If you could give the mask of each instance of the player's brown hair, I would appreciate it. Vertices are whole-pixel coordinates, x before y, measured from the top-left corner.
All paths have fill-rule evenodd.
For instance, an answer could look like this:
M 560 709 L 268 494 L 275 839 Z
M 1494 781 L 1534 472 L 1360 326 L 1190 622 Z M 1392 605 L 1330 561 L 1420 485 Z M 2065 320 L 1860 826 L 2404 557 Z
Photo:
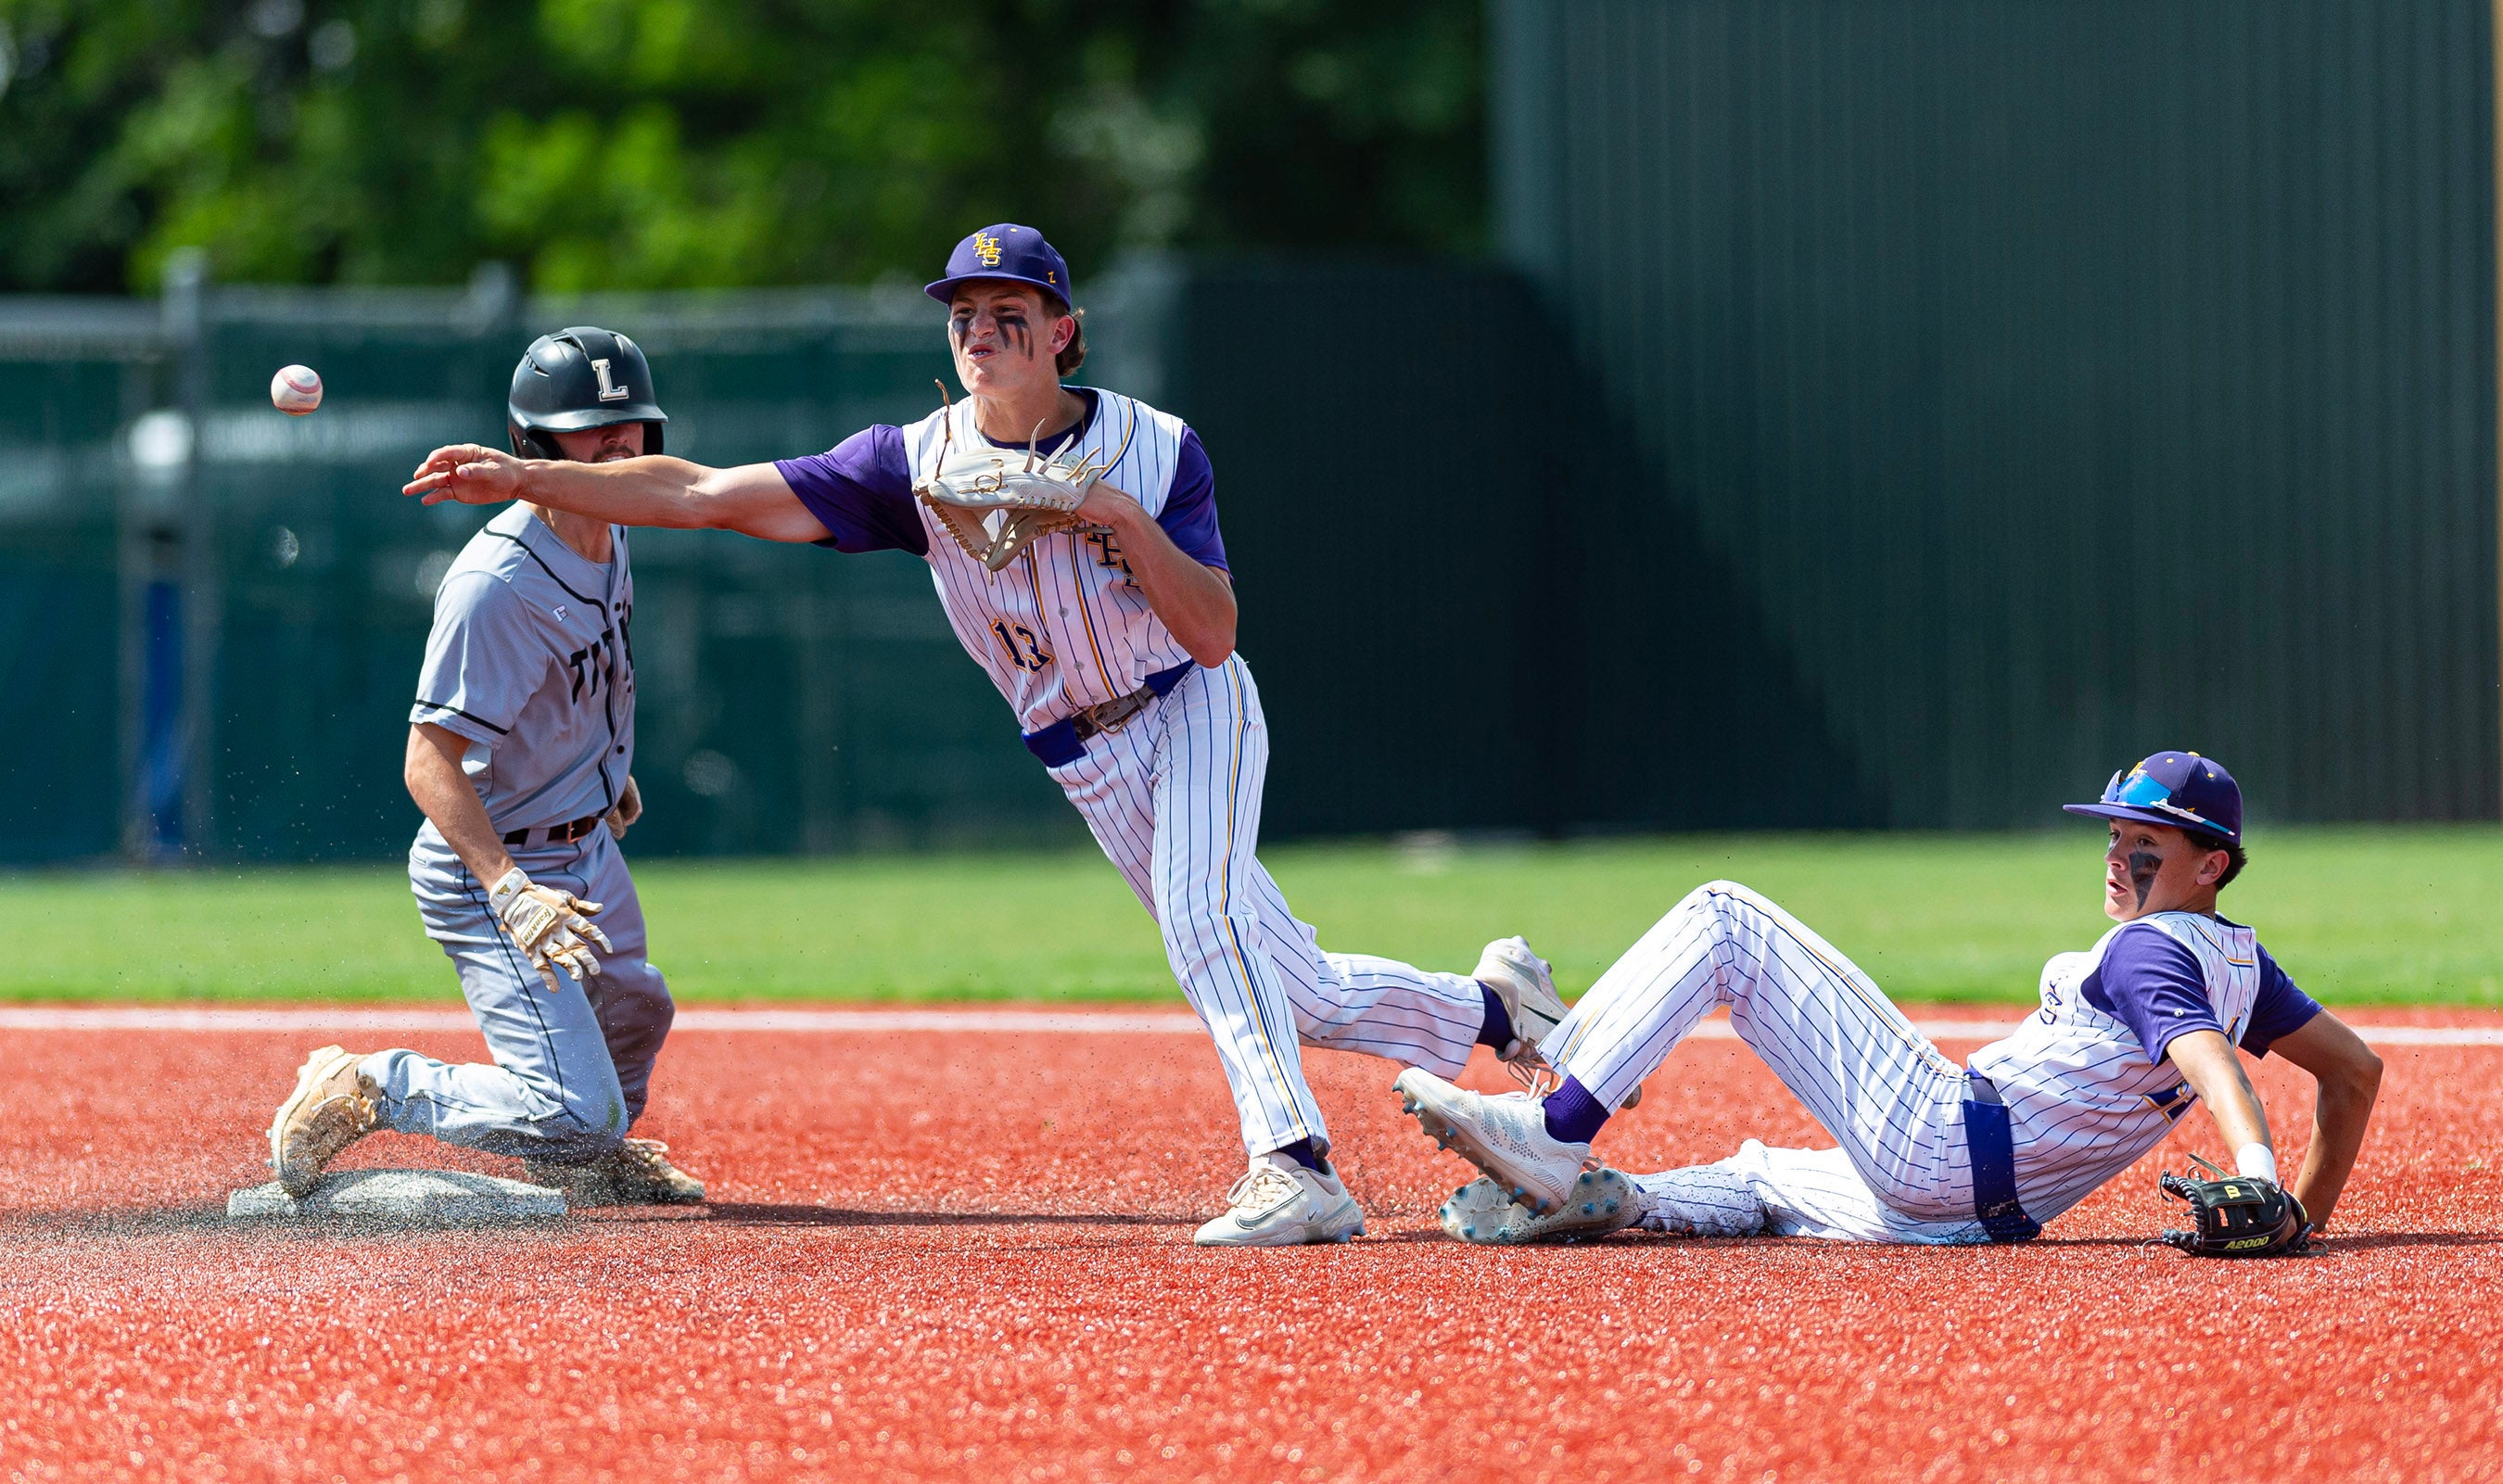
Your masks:
M 2229 855 L 2229 865 L 2215 884 L 2219 890 L 2230 884 L 2242 872 L 2247 863 L 2247 855 L 2244 846 L 2221 837 L 2202 832 L 2186 832 L 2192 845 L 2203 851 L 2223 851 Z

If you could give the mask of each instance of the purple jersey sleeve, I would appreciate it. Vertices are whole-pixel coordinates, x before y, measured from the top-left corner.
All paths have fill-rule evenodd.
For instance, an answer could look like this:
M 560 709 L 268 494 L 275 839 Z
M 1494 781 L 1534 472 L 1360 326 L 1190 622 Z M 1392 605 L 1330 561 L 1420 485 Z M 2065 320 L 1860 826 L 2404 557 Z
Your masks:
M 1213 468 L 1195 432 L 1186 429 L 1176 461 L 1176 469 L 1163 506 L 1156 519 L 1159 526 L 1182 551 L 1203 565 L 1230 571 L 1222 543 L 1214 498 Z
M 818 543 L 851 554 L 893 549 L 927 556 L 927 535 L 911 498 L 911 472 L 899 427 L 874 424 L 825 453 L 776 462 L 776 466 L 802 503 L 828 529 L 831 537 Z
M 2131 1026 L 2151 1061 L 2162 1061 L 2172 1039 L 2197 1029 L 2223 1032 L 2209 999 L 2202 966 L 2191 950 L 2157 926 L 2125 928 L 2112 939 L 2098 965 L 2081 985 L 2082 996 L 2091 1005 Z
M 2252 1015 L 2239 1045 L 2256 1056 L 2265 1056 L 2275 1041 L 2301 1028 L 2322 1010 L 2320 1005 L 2299 988 L 2262 947 L 2258 953 L 2261 976 Z

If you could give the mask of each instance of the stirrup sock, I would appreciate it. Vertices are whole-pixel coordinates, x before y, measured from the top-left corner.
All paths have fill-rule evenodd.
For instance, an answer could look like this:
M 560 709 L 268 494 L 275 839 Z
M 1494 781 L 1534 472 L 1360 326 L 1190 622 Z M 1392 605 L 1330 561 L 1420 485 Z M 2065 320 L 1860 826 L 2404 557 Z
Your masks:
M 1480 980 L 1484 1009 L 1483 1025 L 1474 1044 L 1486 1045 L 1500 1053 L 1517 1039 L 1512 1020 L 1496 991 Z
M 1543 1104 L 1546 1129 L 1550 1137 L 1564 1143 L 1589 1143 L 1609 1118 L 1609 1111 L 1574 1078 L 1568 1076 L 1555 1091 L 1547 1096 Z

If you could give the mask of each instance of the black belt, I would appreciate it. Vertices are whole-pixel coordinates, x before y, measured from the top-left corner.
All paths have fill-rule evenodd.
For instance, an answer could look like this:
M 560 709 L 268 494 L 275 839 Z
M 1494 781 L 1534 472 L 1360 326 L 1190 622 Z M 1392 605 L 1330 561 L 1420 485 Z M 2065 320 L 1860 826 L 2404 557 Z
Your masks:
M 1057 768 L 1083 758 L 1085 742 L 1098 734 L 1116 732 L 1155 699 L 1168 693 L 1196 665 L 1188 662 L 1149 675 L 1140 688 L 1124 696 L 1086 708 L 1022 737 L 1023 744 L 1047 767 Z
M 1980 1072 L 1967 1070 L 1969 1095 L 1963 1106 L 1976 1217 L 1993 1243 L 2014 1243 L 2033 1240 L 2043 1228 L 2022 1209 L 2015 1184 L 2010 1116 L 1994 1083 Z
M 501 842 L 508 846 L 524 846 L 535 844 L 566 844 L 585 838 L 603 821 L 605 813 L 595 813 L 565 824 L 512 831 L 501 835 Z

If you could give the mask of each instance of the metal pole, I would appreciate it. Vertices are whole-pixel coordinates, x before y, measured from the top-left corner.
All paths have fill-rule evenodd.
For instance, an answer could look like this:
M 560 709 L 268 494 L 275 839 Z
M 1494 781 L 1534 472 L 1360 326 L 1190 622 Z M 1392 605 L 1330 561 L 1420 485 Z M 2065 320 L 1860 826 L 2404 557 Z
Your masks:
M 148 647 L 146 622 L 149 588 L 156 573 L 154 535 L 156 513 L 145 474 L 136 467 L 135 451 L 125 446 L 116 475 L 117 661 L 118 682 L 118 777 L 120 780 L 120 838 L 123 857 L 136 865 L 152 858 L 146 780 Z M 154 359 L 126 360 L 120 366 L 120 426 L 131 438 L 154 402 Z
M 1565 19 L 1554 0 L 1491 0 L 1487 8 L 1489 143 L 1493 244 L 1498 257 L 1530 277 L 1544 295 L 1559 293 L 1564 262 L 1562 155 L 1566 84 L 1562 52 Z
M 2490 119 L 2489 144 L 2494 190 L 2494 237 L 2488 248 L 2493 255 L 2491 284 L 2495 291 L 2495 338 L 2490 350 L 2489 370 L 2494 380 L 2497 418 L 2495 430 L 2497 537 L 2497 589 L 2498 707 L 2503 709 L 2503 0 L 2491 0 L 2489 15 L 2490 79 L 2489 97 Z M 2503 782 L 2503 724 L 2498 724 L 2498 780 Z
M 222 600 L 215 522 L 207 507 L 203 471 L 209 404 L 211 340 L 207 313 L 207 264 L 204 252 L 189 250 L 172 255 L 166 266 L 163 301 L 174 358 L 177 402 L 189 432 L 176 484 L 181 553 L 178 777 L 179 833 L 172 843 L 187 858 L 199 859 L 214 847 L 215 720 Z

